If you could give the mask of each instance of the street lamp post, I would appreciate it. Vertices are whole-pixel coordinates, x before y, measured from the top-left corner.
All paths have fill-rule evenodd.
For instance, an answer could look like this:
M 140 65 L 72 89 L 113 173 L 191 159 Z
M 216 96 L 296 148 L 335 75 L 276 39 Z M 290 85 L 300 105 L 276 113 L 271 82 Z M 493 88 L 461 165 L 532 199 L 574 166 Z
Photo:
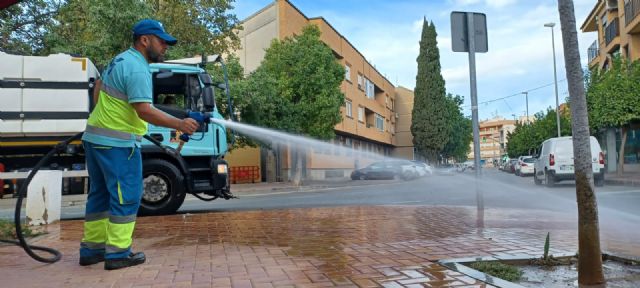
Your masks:
M 521 93 L 525 95 L 526 105 L 526 122 L 529 123 L 529 117 L 528 100 L 528 91 L 525 92 L 523 92 Z
M 549 23 L 544 24 L 544 27 L 547 27 L 551 28 L 552 36 L 553 63 L 554 73 L 555 99 L 556 97 L 556 111 L 557 131 L 558 137 L 561 137 L 560 116 L 559 106 L 558 89 L 557 82 L 556 61 L 555 46 L 554 33 L 554 29 L 555 23 L 551 22 Z

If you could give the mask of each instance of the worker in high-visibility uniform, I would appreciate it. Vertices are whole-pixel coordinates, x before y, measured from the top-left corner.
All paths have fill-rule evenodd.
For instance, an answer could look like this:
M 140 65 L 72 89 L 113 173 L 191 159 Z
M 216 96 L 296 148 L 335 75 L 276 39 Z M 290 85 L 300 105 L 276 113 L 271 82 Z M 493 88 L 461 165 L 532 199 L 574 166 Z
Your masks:
M 90 180 L 90 189 L 87 200 L 83 237 L 80 250 L 80 265 L 90 265 L 105 261 L 105 269 L 110 270 L 132 266 L 144 263 L 146 258 L 143 252 L 133 253 L 131 247 L 135 222 L 142 195 L 142 166 L 140 150 L 140 142 L 143 135 L 147 133 L 147 123 L 179 130 L 184 133 L 193 134 L 198 127 L 198 123 L 192 119 L 178 119 L 152 107 L 152 81 L 149 63 L 162 62 L 168 46 L 176 44 L 177 40 L 166 32 L 160 22 L 149 19 L 138 21 L 133 28 L 134 43 L 132 47 L 118 55 L 113 59 L 102 74 L 97 95 L 97 103 L 88 120 L 85 132 L 82 139 L 86 155 L 86 162 Z

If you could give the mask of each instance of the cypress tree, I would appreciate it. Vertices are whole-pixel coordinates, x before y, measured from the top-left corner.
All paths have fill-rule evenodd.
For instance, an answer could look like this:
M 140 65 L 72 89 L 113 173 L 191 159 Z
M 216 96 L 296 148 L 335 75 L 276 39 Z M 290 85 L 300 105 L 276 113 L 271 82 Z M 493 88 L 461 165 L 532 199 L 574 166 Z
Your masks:
M 411 130 L 413 137 L 413 142 L 418 154 L 426 158 L 432 163 L 437 163 L 439 155 L 449 140 L 450 131 L 452 127 L 447 123 L 449 114 L 446 103 L 446 97 L 445 82 L 441 74 L 441 69 L 436 37 L 437 35 L 433 21 L 429 24 L 425 18 L 423 22 L 422 36 L 420 42 L 420 52 L 417 59 L 418 67 L 416 79 L 416 86 L 414 90 L 414 104 L 412 114 L 412 119 Z

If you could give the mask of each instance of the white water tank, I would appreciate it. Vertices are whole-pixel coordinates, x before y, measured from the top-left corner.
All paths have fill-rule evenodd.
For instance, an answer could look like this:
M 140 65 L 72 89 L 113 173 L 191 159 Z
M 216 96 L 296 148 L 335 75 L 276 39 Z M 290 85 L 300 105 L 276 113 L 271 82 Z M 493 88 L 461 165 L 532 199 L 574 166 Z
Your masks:
M 89 86 L 99 75 L 95 66 L 88 58 L 76 57 L 65 54 L 55 54 L 47 56 L 27 56 L 13 55 L 0 52 L 0 107 L 0 137 L 47 136 L 57 136 L 72 135 L 84 130 L 90 107 L 90 99 Z

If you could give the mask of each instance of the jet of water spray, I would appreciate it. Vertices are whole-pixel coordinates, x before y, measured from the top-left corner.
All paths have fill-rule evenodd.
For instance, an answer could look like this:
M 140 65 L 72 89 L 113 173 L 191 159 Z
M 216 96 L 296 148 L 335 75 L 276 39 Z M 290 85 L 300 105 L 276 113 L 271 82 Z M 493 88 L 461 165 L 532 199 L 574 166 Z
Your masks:
M 383 155 L 371 152 L 334 144 L 298 135 L 283 132 L 271 129 L 259 127 L 222 119 L 212 119 L 212 122 L 223 125 L 228 128 L 234 130 L 239 133 L 272 146 L 276 146 L 277 144 L 284 145 L 294 150 L 307 150 L 311 149 L 317 153 L 324 153 L 329 152 L 333 155 L 339 155 L 342 160 L 347 160 L 364 159 L 374 161 L 397 160 Z

